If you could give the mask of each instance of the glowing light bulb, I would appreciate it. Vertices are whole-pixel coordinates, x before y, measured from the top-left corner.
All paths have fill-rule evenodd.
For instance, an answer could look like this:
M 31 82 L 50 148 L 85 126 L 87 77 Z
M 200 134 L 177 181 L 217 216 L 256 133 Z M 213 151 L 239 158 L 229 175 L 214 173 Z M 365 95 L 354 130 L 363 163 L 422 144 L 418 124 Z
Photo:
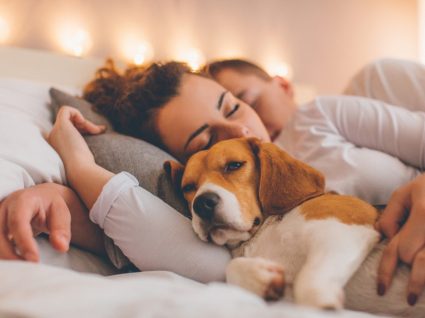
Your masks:
M 194 48 L 190 48 L 180 54 L 180 60 L 188 64 L 190 68 L 194 71 L 198 71 L 203 65 L 205 62 L 205 58 L 201 51 L 198 49 Z
M 153 50 L 152 46 L 148 43 L 146 42 L 142 42 L 136 47 L 134 51 L 133 62 L 136 65 L 142 65 L 153 58 Z
M 62 45 L 65 51 L 70 54 L 74 56 L 79 57 L 83 56 L 88 50 L 90 45 L 90 37 L 87 31 L 81 29 L 77 29 L 77 30 L 65 32 L 62 37 Z
M 290 79 L 292 78 L 292 70 L 290 66 L 286 63 L 282 62 L 277 62 L 275 63 L 269 63 L 269 64 L 266 68 L 267 72 L 272 76 L 281 76 Z
M 7 22 L 4 18 L 0 17 L 0 43 L 4 43 L 9 38 L 10 32 L 9 24 Z

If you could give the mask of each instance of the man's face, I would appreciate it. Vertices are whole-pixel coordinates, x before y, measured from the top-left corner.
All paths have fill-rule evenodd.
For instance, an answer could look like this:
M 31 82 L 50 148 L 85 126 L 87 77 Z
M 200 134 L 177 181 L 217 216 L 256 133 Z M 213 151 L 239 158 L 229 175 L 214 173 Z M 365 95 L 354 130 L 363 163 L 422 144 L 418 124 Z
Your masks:
M 280 77 L 275 77 L 267 81 L 253 74 L 246 74 L 230 69 L 223 69 L 216 76 L 217 81 L 236 96 L 251 106 L 257 113 L 263 122 L 272 140 L 276 138 L 286 123 L 290 118 L 296 106 L 293 97 L 292 86 L 290 82 Z
M 256 137 L 264 141 L 270 141 L 269 135 L 261 120 L 253 109 L 244 102 L 234 96 L 228 91 L 213 80 L 194 75 L 183 75 L 179 95 L 173 98 L 159 111 L 156 123 L 162 141 L 169 152 L 184 163 L 192 154 L 203 149 L 207 149 L 218 141 L 234 138 L 245 137 Z

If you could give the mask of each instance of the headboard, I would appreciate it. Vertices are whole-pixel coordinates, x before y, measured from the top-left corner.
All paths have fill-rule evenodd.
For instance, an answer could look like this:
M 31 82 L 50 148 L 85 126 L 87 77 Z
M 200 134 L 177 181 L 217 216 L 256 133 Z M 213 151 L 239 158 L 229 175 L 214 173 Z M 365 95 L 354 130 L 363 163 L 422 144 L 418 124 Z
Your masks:
M 88 81 L 92 79 L 96 70 L 105 63 L 103 59 L 91 58 L 79 58 L 52 52 L 14 47 L 0 47 L 0 77 L 7 77 L 32 80 L 71 87 L 82 88 Z M 296 99 L 298 103 L 303 103 L 308 101 L 316 95 L 316 89 L 311 85 L 295 83 L 295 87 Z M 123 67 L 123 63 L 118 63 L 118 66 Z

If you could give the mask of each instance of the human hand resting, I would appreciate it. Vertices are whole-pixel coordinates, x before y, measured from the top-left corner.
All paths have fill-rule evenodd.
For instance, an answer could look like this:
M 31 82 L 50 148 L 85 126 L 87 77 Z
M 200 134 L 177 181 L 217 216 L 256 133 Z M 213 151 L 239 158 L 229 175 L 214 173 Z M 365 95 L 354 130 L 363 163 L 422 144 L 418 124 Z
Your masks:
M 414 305 L 425 286 L 425 174 L 424 173 L 395 191 L 390 199 L 389 203 L 377 223 L 377 228 L 389 239 L 389 243 L 384 251 L 378 271 L 378 294 L 383 295 L 390 285 L 399 260 L 411 266 L 411 272 L 407 289 L 407 300 L 410 305 Z
M 34 237 L 40 233 L 45 233 L 49 234 L 50 242 L 55 249 L 61 252 L 65 252 L 69 249 L 69 245 L 71 236 L 71 215 L 62 193 L 63 186 L 51 183 L 45 183 L 14 192 L 0 202 L 0 259 L 22 259 L 35 262 L 39 261 L 39 251 Z
M 48 141 L 51 145 L 61 157 L 67 171 L 68 171 L 69 166 L 79 164 L 94 163 L 94 158 L 81 134 L 98 134 L 105 131 L 105 126 L 96 125 L 83 117 L 83 115 L 75 108 L 68 106 L 62 106 L 58 112 L 54 126 L 48 137 Z

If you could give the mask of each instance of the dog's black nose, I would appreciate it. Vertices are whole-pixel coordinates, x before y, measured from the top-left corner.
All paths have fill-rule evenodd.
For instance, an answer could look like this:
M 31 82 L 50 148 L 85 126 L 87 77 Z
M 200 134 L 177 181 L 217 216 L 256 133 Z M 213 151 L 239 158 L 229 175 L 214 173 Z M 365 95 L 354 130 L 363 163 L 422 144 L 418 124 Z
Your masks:
M 194 202 L 193 204 L 193 208 L 196 214 L 202 219 L 207 221 L 211 221 L 213 219 L 215 211 L 214 211 L 220 200 L 220 197 L 216 194 L 212 192 L 205 192 L 197 197 Z

